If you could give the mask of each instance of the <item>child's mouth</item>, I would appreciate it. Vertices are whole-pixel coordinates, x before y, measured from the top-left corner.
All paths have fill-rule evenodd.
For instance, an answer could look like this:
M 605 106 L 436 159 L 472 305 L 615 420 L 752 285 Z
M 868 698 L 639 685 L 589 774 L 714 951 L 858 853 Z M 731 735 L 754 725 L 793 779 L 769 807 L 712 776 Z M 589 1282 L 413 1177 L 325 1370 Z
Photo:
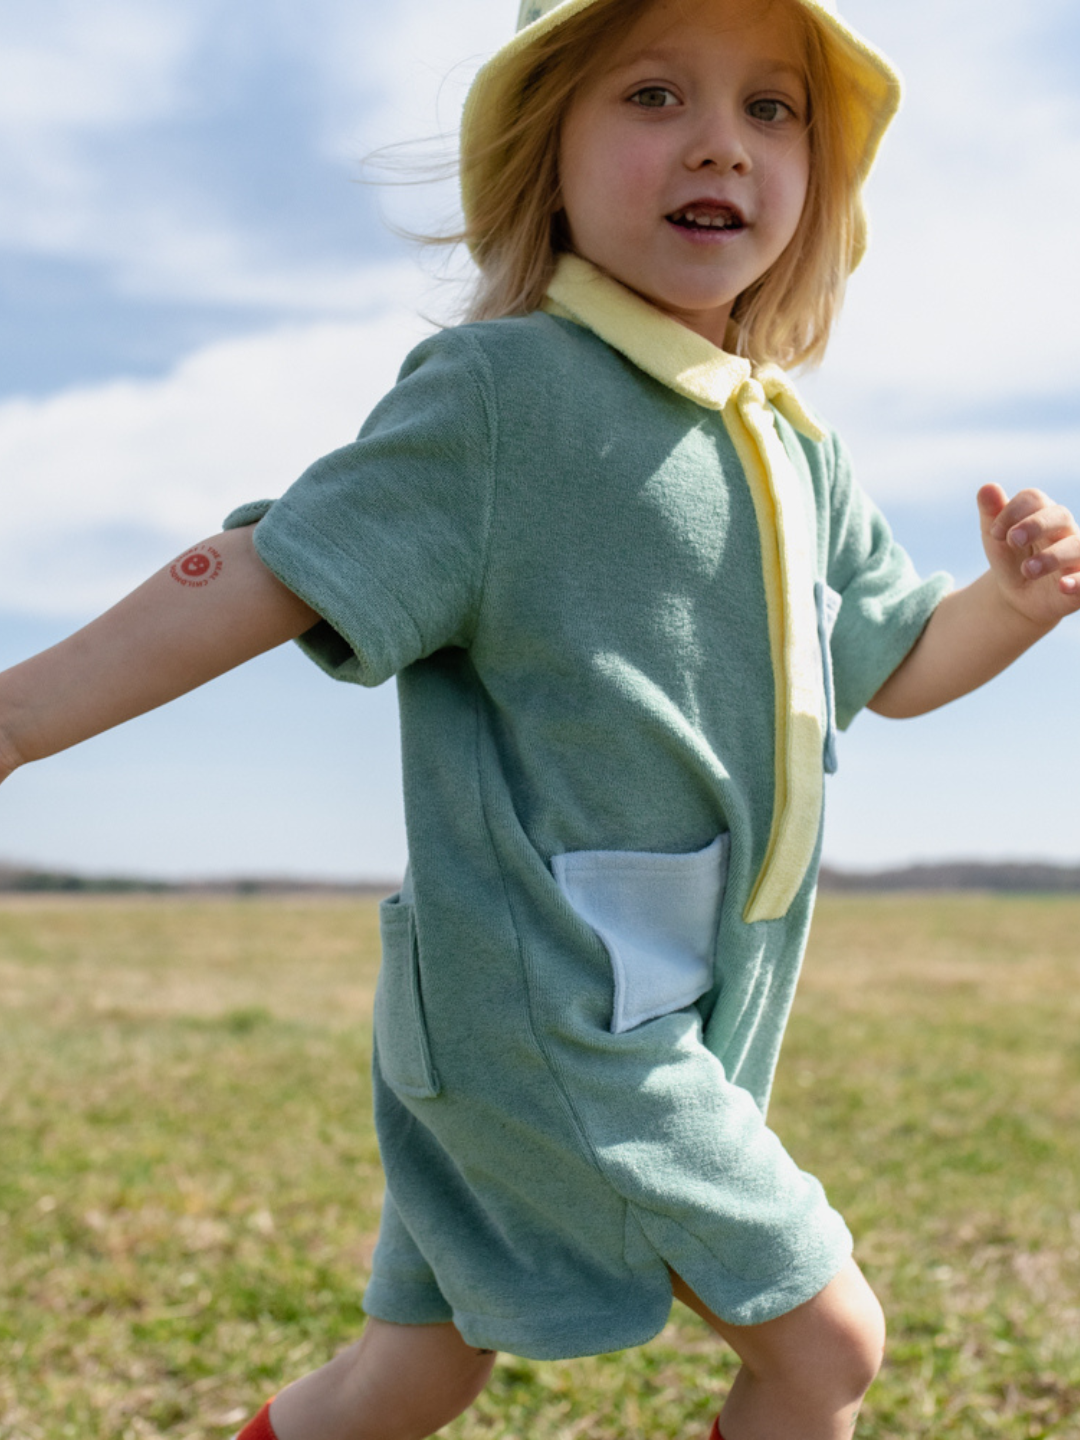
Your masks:
M 669 222 L 681 228 L 697 231 L 733 231 L 745 228 L 745 222 L 735 207 L 693 204 L 670 213 L 665 217 Z

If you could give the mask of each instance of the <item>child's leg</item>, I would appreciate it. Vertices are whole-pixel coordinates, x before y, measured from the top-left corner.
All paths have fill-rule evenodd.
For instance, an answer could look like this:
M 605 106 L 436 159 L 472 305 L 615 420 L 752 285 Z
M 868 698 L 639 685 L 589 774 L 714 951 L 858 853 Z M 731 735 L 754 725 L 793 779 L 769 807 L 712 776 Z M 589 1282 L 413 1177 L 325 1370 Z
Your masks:
M 863 1397 L 881 1365 L 885 1335 L 883 1314 L 876 1298 L 852 1260 L 815 1298 L 777 1319 L 754 1326 L 732 1326 L 711 1313 L 677 1275 L 673 1275 L 674 1295 L 696 1311 L 736 1351 L 743 1363 L 718 1420 L 724 1440 L 850 1440 Z
M 470 1405 L 489 1380 L 495 1356 L 467 1345 L 453 1324 L 406 1326 L 369 1319 L 360 1340 L 325 1366 L 288 1386 L 271 1403 L 270 1418 L 277 1440 L 421 1440 L 447 1424 Z

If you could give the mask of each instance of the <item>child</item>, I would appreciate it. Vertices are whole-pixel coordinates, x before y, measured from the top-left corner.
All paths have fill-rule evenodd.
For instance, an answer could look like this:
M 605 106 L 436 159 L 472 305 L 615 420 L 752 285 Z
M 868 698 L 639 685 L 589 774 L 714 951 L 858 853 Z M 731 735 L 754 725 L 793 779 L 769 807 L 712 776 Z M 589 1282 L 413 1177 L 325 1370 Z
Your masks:
M 899 94 L 890 66 L 817 0 L 526 0 L 520 33 L 477 78 L 463 121 L 465 232 L 481 271 L 473 321 L 422 343 L 355 443 L 315 465 L 279 502 L 253 504 L 74 638 L 0 677 L 0 776 L 161 702 L 292 636 L 333 676 L 371 685 L 399 676 L 410 869 L 401 892 L 382 907 L 384 959 L 375 1008 L 375 1106 L 388 1187 L 362 1339 L 330 1364 L 287 1388 L 241 1432 L 242 1440 L 409 1440 L 432 1433 L 471 1403 L 488 1378 L 496 1348 L 548 1359 L 639 1345 L 664 1326 L 673 1293 L 699 1312 L 744 1362 L 712 1434 L 731 1440 L 838 1440 L 849 1435 L 883 1350 L 881 1309 L 853 1261 L 845 1224 L 764 1124 L 769 1087 L 809 925 L 819 852 L 823 770 L 833 766 L 833 730 L 866 704 L 889 716 L 920 714 L 985 682 L 1080 604 L 1080 535 L 1070 515 L 1033 490 L 978 494 L 989 571 L 957 594 L 941 576 L 922 582 L 853 478 L 840 443 L 805 411 L 781 368 L 821 356 L 844 282 L 865 245 L 860 189 Z

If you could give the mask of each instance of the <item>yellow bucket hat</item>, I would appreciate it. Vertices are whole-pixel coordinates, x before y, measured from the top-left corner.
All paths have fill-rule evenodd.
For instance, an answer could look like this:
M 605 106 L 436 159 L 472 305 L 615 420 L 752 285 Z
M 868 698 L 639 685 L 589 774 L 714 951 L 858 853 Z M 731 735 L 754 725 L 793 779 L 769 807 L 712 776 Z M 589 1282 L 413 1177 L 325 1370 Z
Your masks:
M 461 132 L 462 202 L 467 225 L 471 220 L 474 198 L 485 189 L 490 173 L 498 164 L 496 142 L 511 118 L 518 85 L 529 49 L 561 24 L 587 9 L 596 0 L 521 0 L 517 34 L 488 61 L 476 76 L 465 104 Z M 866 178 L 883 135 L 900 104 L 900 78 L 886 58 L 840 19 L 831 0 L 797 0 L 817 25 L 838 78 L 853 171 L 860 185 Z

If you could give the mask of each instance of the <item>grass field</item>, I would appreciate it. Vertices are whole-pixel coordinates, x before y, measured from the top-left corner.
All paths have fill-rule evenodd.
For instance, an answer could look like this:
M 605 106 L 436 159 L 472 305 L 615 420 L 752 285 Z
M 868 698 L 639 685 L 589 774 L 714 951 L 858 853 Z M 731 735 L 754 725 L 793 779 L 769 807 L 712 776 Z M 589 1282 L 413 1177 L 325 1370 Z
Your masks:
M 224 1440 L 282 1379 L 314 1367 L 359 1331 L 361 1282 L 373 1245 L 382 1182 L 369 1117 L 369 1015 L 377 962 L 375 908 L 366 901 L 21 900 L 0 907 L 0 1440 Z M 821 1176 L 858 1237 L 859 1255 L 891 1318 L 890 1358 L 865 1410 L 858 1434 L 880 1440 L 1080 1438 L 1080 900 L 959 897 L 823 898 L 770 1118 L 800 1162 Z M 665 1333 L 642 1351 L 553 1365 L 503 1358 L 480 1406 L 446 1432 L 454 1440 L 702 1440 L 733 1366 L 697 1319 L 677 1308 Z

